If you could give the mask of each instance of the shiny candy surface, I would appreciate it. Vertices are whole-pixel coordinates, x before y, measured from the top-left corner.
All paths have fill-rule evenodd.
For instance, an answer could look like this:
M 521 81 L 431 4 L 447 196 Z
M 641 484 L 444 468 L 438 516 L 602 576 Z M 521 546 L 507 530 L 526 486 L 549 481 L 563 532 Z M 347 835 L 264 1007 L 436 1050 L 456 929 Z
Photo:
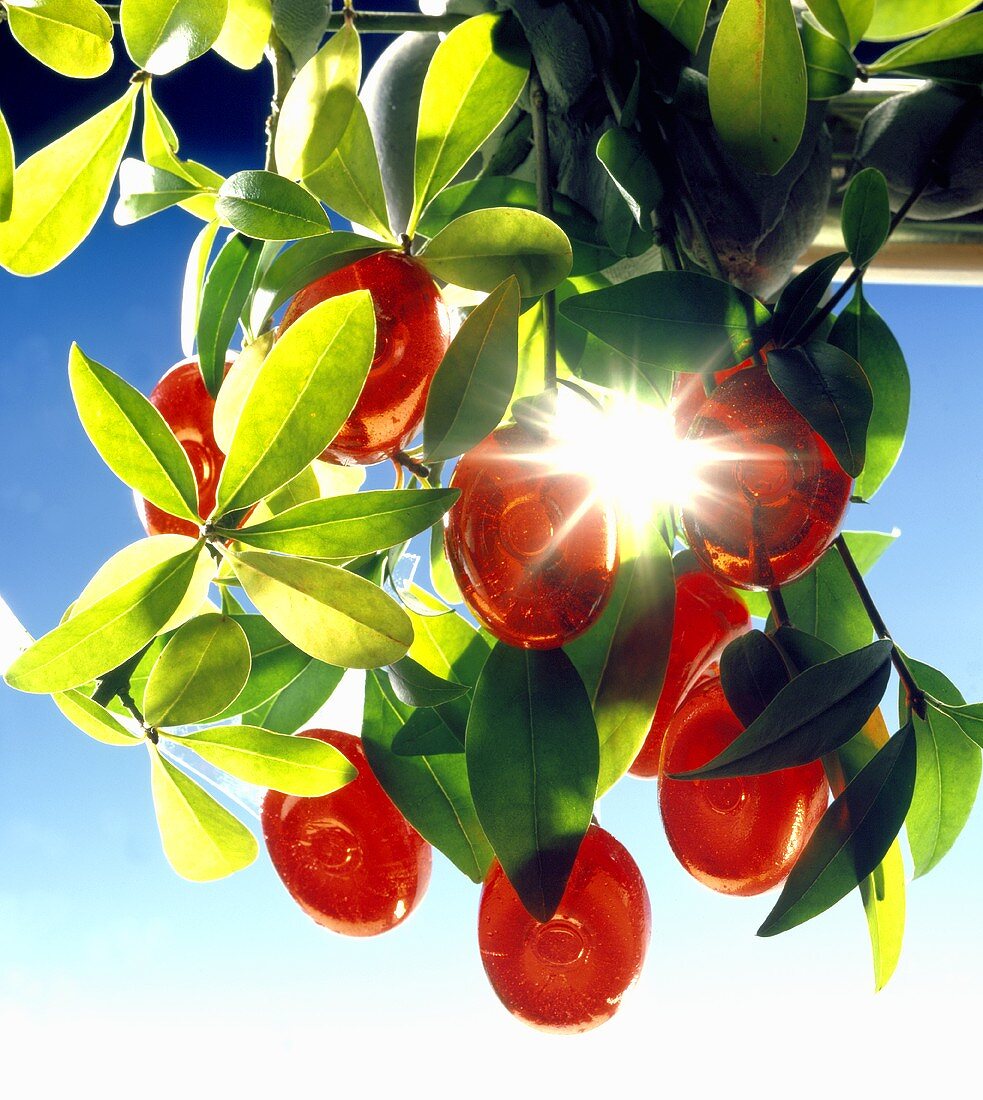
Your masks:
M 647 891 L 639 869 L 626 849 L 610 834 L 593 824 L 586 834 L 559 907 L 551 920 L 540 924 L 525 910 L 496 860 L 483 886 L 479 911 L 478 938 L 483 965 L 496 994 L 508 1010 L 528 1024 L 547 1031 L 573 1033 L 589 1030 L 611 1018 L 619 1008 L 624 993 L 636 982 L 643 964 L 651 932 L 651 915 Z
M 670 722 L 681 702 L 730 641 L 750 629 L 750 615 L 745 605 L 732 591 L 700 568 L 677 575 L 675 582 L 675 603 L 672 640 L 663 686 L 650 730 L 642 747 L 630 769 L 631 774 L 649 779 L 658 775 L 664 738 Z
M 337 747 L 358 770 L 357 779 L 325 796 L 305 798 L 269 791 L 264 799 L 261 816 L 265 842 L 272 861 L 285 886 L 303 910 L 320 925 L 343 934 L 366 937 L 386 932 L 404 921 L 423 897 L 430 879 L 432 860 L 431 848 L 399 813 L 369 768 L 359 738 L 332 730 L 310 729 L 298 736 L 316 737 Z
M 746 896 L 762 893 L 783 881 L 825 811 L 829 792 L 821 762 L 759 776 L 705 780 L 672 780 L 666 774 L 700 768 L 725 748 L 744 730 L 727 703 L 718 677 L 694 688 L 674 717 L 666 735 L 659 791 L 660 807 L 668 841 L 683 867 L 700 882 L 721 893 Z
M 376 319 L 376 349 L 370 371 L 353 411 L 321 458 L 341 464 L 371 464 L 381 461 L 407 446 L 422 424 L 429 387 L 450 341 L 449 320 L 437 286 L 423 267 L 409 256 L 386 250 L 325 275 L 297 293 L 288 307 L 278 331 L 280 335 L 312 306 L 335 296 L 363 289 L 371 291 Z
M 705 446 L 705 459 L 700 472 L 700 488 L 692 504 L 684 509 L 683 522 L 688 543 L 703 563 L 728 583 L 745 588 L 767 588 L 783 584 L 808 571 L 834 539 L 848 504 L 853 482 L 837 462 L 830 449 L 776 388 L 763 367 L 743 370 L 724 381 L 702 405 L 686 438 Z
M 445 518 L 445 549 L 464 599 L 477 618 L 498 638 L 518 647 L 541 649 L 556 648 L 585 631 L 603 609 L 610 594 L 617 566 L 617 540 L 615 512 L 598 497 L 588 475 L 557 468 L 551 459 L 549 444 L 521 425 L 498 429 L 460 459 L 450 484 L 462 493 Z

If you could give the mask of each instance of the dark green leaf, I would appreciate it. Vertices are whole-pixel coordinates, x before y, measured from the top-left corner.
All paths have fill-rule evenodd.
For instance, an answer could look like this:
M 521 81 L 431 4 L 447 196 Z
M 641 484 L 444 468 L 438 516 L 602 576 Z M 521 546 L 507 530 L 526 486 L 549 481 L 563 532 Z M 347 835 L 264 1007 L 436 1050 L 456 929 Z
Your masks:
M 943 26 L 920 38 L 900 44 L 883 54 L 867 68 L 873 73 L 893 71 L 936 80 L 949 80 L 977 86 L 983 79 L 983 12 L 975 12 Z
M 304 654 L 306 662 L 294 676 L 271 697 L 251 711 L 245 712 L 242 716 L 244 723 L 258 725 L 276 732 L 292 734 L 303 727 L 330 697 L 341 681 L 345 669 L 319 661 Z
M 105 10 L 93 0 L 7 0 L 4 5 L 11 33 L 21 46 L 44 64 L 66 76 L 84 78 L 99 77 L 109 69 L 113 58 L 112 46 L 113 26 Z
M 403 756 L 419 756 L 430 755 L 463 754 L 465 749 L 464 739 L 466 728 L 466 716 L 463 726 L 459 729 L 457 723 L 450 724 L 438 709 L 426 708 L 414 712 L 393 740 L 391 748 L 394 753 Z
M 773 326 L 774 337 L 777 343 L 793 343 L 796 335 L 808 322 L 820 304 L 838 270 L 847 258 L 847 252 L 836 252 L 815 262 L 794 278 L 783 290 L 775 308 Z
M 250 237 L 273 241 L 290 240 L 326 234 L 331 231 L 330 222 L 321 205 L 305 188 L 273 172 L 257 170 L 236 172 L 221 185 L 215 211 L 239 232 Z
M 663 26 L 692 53 L 696 53 L 705 28 L 710 0 L 639 0 L 639 7 Z
M 499 642 L 490 654 L 476 686 L 467 729 L 466 752 L 468 776 L 479 820 L 511 884 L 529 912 L 541 922 L 550 919 L 560 901 L 581 842 L 590 823 L 597 790 L 599 759 L 598 737 L 588 695 L 574 665 L 562 650 L 519 650 Z
M 216 40 L 222 29 L 227 14 L 228 0 L 168 0 L 167 4 L 155 0 L 125 0 L 120 11 L 121 29 L 128 53 L 140 68 L 156 75 L 166 74 L 206 52 Z
M 262 242 L 232 234 L 223 246 L 205 279 L 201 298 L 196 335 L 200 368 L 208 391 L 213 397 L 217 395 L 222 384 L 227 353 L 238 323 L 238 319 L 251 288 L 254 274 L 262 249 Z
M 870 167 L 862 170 L 853 177 L 844 197 L 841 213 L 841 221 L 844 240 L 856 267 L 863 268 L 868 265 L 887 238 L 891 220 L 887 183 L 883 174 L 876 168 Z
M 396 697 L 404 704 L 414 707 L 432 708 L 465 695 L 468 690 L 467 686 L 437 676 L 409 657 L 405 657 L 387 668 L 391 686 Z
M 853 48 L 862 39 L 874 13 L 875 0 L 807 0 L 808 6 L 816 18 L 831 35 L 847 49 Z
M 296 68 L 302 67 L 316 51 L 327 29 L 331 5 L 323 0 L 272 0 L 273 26 L 282 42 L 287 48 Z
M 598 141 L 596 153 L 631 212 L 635 222 L 642 229 L 651 229 L 651 215 L 662 199 L 663 188 L 655 167 L 650 159 L 640 136 L 636 131 L 613 127 L 605 132 Z
M 783 624 L 770 637 L 779 648 L 794 671 L 799 673 L 812 666 L 830 661 L 840 655 L 841 652 L 822 639 L 803 630 Z
M 297 678 L 311 662 L 311 658 L 291 644 L 260 615 L 245 613 L 231 597 L 229 586 L 222 586 L 222 613 L 231 615 L 245 633 L 250 653 L 250 669 L 248 681 L 242 691 L 227 708 L 215 717 L 215 721 L 225 721 L 235 716 L 254 710 L 270 700 Z
M 745 727 L 755 721 L 790 680 L 789 672 L 779 649 L 769 637 L 761 631 L 753 630 L 733 640 L 724 650 L 720 659 L 720 674 L 723 691 L 729 705 Z
M 857 64 L 848 48 L 825 32 L 806 15 L 801 24 L 802 43 L 807 75 L 808 96 L 809 100 L 825 100 L 849 92 L 857 78 Z

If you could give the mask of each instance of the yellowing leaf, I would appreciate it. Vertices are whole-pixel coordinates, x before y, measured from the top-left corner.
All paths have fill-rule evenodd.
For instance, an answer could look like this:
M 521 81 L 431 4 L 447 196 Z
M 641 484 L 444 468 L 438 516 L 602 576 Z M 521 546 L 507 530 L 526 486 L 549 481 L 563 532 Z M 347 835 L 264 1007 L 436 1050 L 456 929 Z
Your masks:
M 6 0 L 5 5 L 12 35 L 25 49 L 44 64 L 67 76 L 83 78 L 97 77 L 108 71 L 113 59 L 112 45 L 113 26 L 105 9 L 93 0 Z
M 271 0 L 229 0 L 227 16 L 221 32 L 213 45 L 215 52 L 237 67 L 243 69 L 252 69 L 261 62 L 272 28 L 272 13 Z

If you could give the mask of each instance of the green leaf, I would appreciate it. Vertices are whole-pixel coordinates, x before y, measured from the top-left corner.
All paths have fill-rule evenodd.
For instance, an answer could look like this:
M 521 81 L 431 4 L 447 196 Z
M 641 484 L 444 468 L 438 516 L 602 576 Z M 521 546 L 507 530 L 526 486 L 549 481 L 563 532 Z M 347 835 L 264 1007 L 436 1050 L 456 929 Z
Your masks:
M 203 722 L 221 713 L 238 697 L 250 675 L 250 646 L 240 625 L 232 618 L 219 614 L 205 614 L 191 620 L 177 630 L 167 644 L 150 673 L 144 696 L 145 719 L 153 726 L 177 726 Z
M 802 45 L 789 0 L 729 0 L 717 28 L 709 61 L 708 84 L 710 113 L 719 137 L 741 163 L 759 173 L 774 175 L 784 166 L 798 147 L 804 129 L 807 101 L 807 79 Z
M 271 0 L 228 0 L 228 11 L 221 31 L 212 48 L 227 61 L 239 68 L 248 70 L 257 66 L 262 60 L 272 27 L 272 15 Z
M 844 240 L 856 267 L 865 269 L 887 238 L 890 228 L 891 216 L 887 184 L 884 176 L 878 169 L 871 167 L 862 170 L 853 177 L 844 197 L 841 213 L 841 221 Z
M 438 232 L 419 254 L 420 262 L 436 277 L 468 289 L 491 292 L 510 276 L 516 276 L 522 297 L 539 295 L 553 288 L 569 274 L 572 261 L 571 245 L 565 234 L 554 222 L 532 211 L 503 207 L 478 210 L 462 215 Z
M 276 334 L 274 330 L 269 330 L 256 340 L 245 346 L 232 363 L 225 377 L 215 402 L 212 418 L 213 435 L 218 446 L 226 455 L 230 450 L 246 400 L 258 374 L 275 342 Z
M 637 225 L 643 229 L 651 229 L 651 215 L 662 199 L 663 189 L 656 170 L 650 159 L 639 134 L 635 131 L 613 126 L 603 134 L 597 143 L 596 154 L 627 205 Z
M 837 272 L 847 258 L 847 252 L 837 252 L 821 258 L 797 275 L 783 290 L 775 308 L 773 328 L 775 340 L 779 343 L 793 343 L 796 335 L 808 322 L 820 304 Z
M 195 476 L 186 453 L 157 409 L 125 380 L 85 355 L 74 343 L 69 354 L 69 380 L 80 420 L 94 446 L 111 470 L 140 495 L 168 513 L 198 524 L 198 502 Z
M 764 774 L 808 763 L 837 748 L 855 735 L 869 718 L 883 696 L 890 674 L 893 642 L 877 641 L 861 650 L 848 653 L 804 670 L 776 695 L 761 714 L 724 750 L 702 767 L 673 777 L 691 779 L 718 778 Z
M 303 179 L 322 168 L 341 141 L 353 112 L 361 69 L 360 43 L 354 27 L 346 23 L 299 72 L 288 91 L 279 114 L 275 142 L 276 170 L 292 179 Z
M 959 691 L 945 675 L 930 666 L 907 657 L 906 661 L 919 688 L 928 695 L 925 720 L 912 713 L 917 750 L 917 763 L 914 793 L 906 824 L 909 842 L 917 878 L 934 868 L 951 848 L 967 821 L 975 801 L 983 768 L 983 756 L 980 746 L 966 736 L 952 709 L 963 707 L 966 702 Z M 905 719 L 909 715 L 903 684 L 900 688 L 899 710 Z M 947 705 L 945 710 L 933 705 L 933 700 Z
M 763 331 L 771 313 L 751 296 L 725 282 L 696 272 L 654 272 L 566 299 L 561 305 L 560 313 L 637 362 L 652 365 L 666 371 L 716 371 L 742 361 L 767 339 Z
M 263 243 L 233 233 L 225 242 L 205 279 L 201 296 L 196 336 L 200 369 L 208 391 L 213 397 L 217 396 L 223 381 L 227 353 L 238 323 L 239 316 L 250 292 Z
M 84 692 L 74 689 L 65 692 L 53 694 L 52 699 L 64 716 L 78 728 L 94 739 L 103 743 L 116 746 L 131 746 L 140 743 L 143 738 L 125 727 L 108 709 L 87 696 Z
M 195 337 L 199 319 L 199 308 L 204 280 L 213 244 L 220 225 L 219 221 L 215 220 L 205 224 L 196 237 L 189 252 L 185 272 L 182 291 L 181 324 L 181 341 L 183 354 L 190 358 L 194 351 Z
M 23 48 L 44 64 L 58 72 L 70 77 L 91 78 L 100 76 L 108 70 L 113 60 L 112 40 L 113 26 L 106 11 L 93 0 L 5 0 L 5 8 L 12 35 Z
M 288 50 L 296 68 L 300 68 L 315 52 L 327 29 L 332 5 L 322 0 L 272 0 L 274 30 Z
M 514 390 L 518 368 L 518 323 L 520 307 L 520 293 L 518 281 L 510 276 L 471 312 L 454 337 L 431 383 L 424 421 L 424 450 L 428 461 L 440 461 L 460 455 L 474 446 L 499 425 L 507 410 Z
M 466 716 L 464 726 L 459 729 L 456 723 L 449 723 L 438 709 L 424 708 L 414 712 L 393 740 L 391 748 L 394 753 L 403 756 L 418 756 L 456 754 L 463 754 L 465 750 Z
M 800 347 L 775 350 L 766 357 L 769 376 L 784 396 L 829 446 L 841 467 L 850 477 L 857 477 L 864 469 L 867 431 L 873 408 L 872 390 L 860 365 L 849 355 L 834 345 L 812 341 Z
M 848 49 L 852 49 L 862 39 L 874 13 L 875 0 L 807 0 L 808 6 L 818 22 L 840 43 Z
M 390 227 L 379 161 L 368 119 L 361 103 L 357 99 L 353 102 L 351 117 L 337 147 L 318 170 L 305 176 L 305 185 L 332 210 L 353 222 L 364 226 L 387 241 L 394 241 Z
M 663 26 L 693 54 L 697 52 L 706 24 L 710 0 L 639 0 L 639 7 Z
M 251 237 L 266 240 L 290 240 L 326 234 L 331 231 L 330 222 L 322 207 L 305 188 L 273 172 L 257 170 L 239 171 L 227 179 L 220 189 L 215 211 L 238 231 Z
M 455 489 L 408 489 L 372 491 L 309 501 L 288 509 L 265 521 L 238 529 L 219 529 L 218 533 L 250 546 L 313 558 L 349 559 L 399 544 L 430 527 L 450 508 L 460 493 Z
M 875 6 L 874 14 L 864 37 L 872 41 L 893 41 L 924 33 L 976 7 L 976 3 L 965 0 L 880 0 Z
M 791 679 L 779 648 L 769 636 L 759 630 L 753 630 L 731 641 L 721 654 L 720 663 L 721 684 L 728 704 L 746 728 L 755 721 Z
M 89 233 L 105 204 L 132 127 L 137 85 L 132 85 L 121 98 L 20 164 L 14 174 L 13 202 L 9 219 L 0 223 L 0 265 L 15 274 L 30 276 L 40 274 L 54 267 L 69 255 Z
M 423 209 L 454 177 L 508 114 L 526 83 L 530 61 L 530 53 L 514 18 L 492 13 L 474 16 L 451 31 L 435 51 L 422 87 L 415 151 L 414 204 L 406 231 L 412 237 Z
M 152 795 L 164 853 L 176 873 L 192 881 L 211 881 L 231 874 L 251 864 L 259 851 L 256 839 L 244 825 L 193 780 L 164 758 L 156 747 L 150 745 Z
M 662 687 L 672 633 L 675 596 L 671 556 L 662 538 L 656 534 L 646 540 L 644 553 L 621 561 L 613 590 L 604 611 L 587 632 L 564 648 L 578 669 L 591 701 L 600 743 L 598 797 L 612 787 L 628 769 L 648 735 Z
M 866 460 L 863 471 L 855 484 L 854 493 L 865 500 L 870 500 L 892 471 L 904 445 L 910 406 L 910 380 L 903 352 L 888 326 L 868 302 L 858 282 L 850 303 L 839 315 L 829 337 L 830 342 L 852 356 L 861 366 L 872 389 L 873 407 L 867 434 Z
M 321 796 L 333 792 L 355 778 L 357 771 L 344 755 L 332 746 L 315 739 L 290 736 L 247 725 L 237 726 L 222 726 L 177 736 L 165 734 L 170 740 L 188 746 L 205 760 L 238 779 L 285 793 L 303 797 Z
M 355 406 L 373 358 L 375 346 L 375 316 L 370 293 L 363 290 L 327 299 L 308 310 L 279 338 L 263 363 L 246 397 L 217 489 L 216 516 L 244 508 L 286 484 L 317 457 L 332 440 Z
M 953 706 L 941 703 L 937 700 L 929 699 L 927 703 L 954 720 L 965 735 L 979 745 L 983 747 L 983 703 L 978 703 L 959 706 Z
M 582 840 L 590 824 L 597 790 L 599 759 L 598 736 L 588 694 L 574 665 L 562 650 L 519 650 L 499 642 L 491 652 L 476 686 L 466 734 L 466 762 L 472 794 L 480 822 L 508 878 L 526 909 L 539 921 L 549 921 L 559 903 Z
M 344 669 L 310 658 L 305 654 L 306 662 L 298 673 L 269 699 L 251 711 L 245 712 L 242 717 L 247 724 L 262 724 L 263 728 L 282 733 L 291 734 L 304 727 L 336 689 L 344 674 Z
M 201 194 L 199 186 L 164 169 L 156 168 L 136 159 L 128 158 L 123 161 L 119 172 L 120 198 L 114 211 L 114 221 L 119 225 L 128 225 Z
M 314 658 L 343 667 L 372 668 L 391 663 L 405 655 L 413 638 L 412 626 L 405 612 L 377 586 L 346 570 L 321 562 L 248 551 L 234 556 L 232 563 L 240 583 L 259 611 L 289 640 Z
M 977 86 L 983 79 L 983 11 L 961 17 L 955 22 L 942 26 L 923 37 L 901 44 L 886 52 L 867 68 L 872 73 L 893 71 L 936 80 L 949 80 Z
M 468 690 L 467 686 L 438 677 L 409 657 L 405 657 L 387 668 L 393 692 L 400 701 L 408 706 L 430 708 L 465 695 Z
M 5 678 L 9 686 L 22 691 L 40 693 L 62 692 L 88 682 L 130 658 L 163 628 L 179 606 L 190 585 L 201 545 L 194 545 L 129 578 L 113 591 L 68 618 L 22 653 L 8 669 Z
M 910 804 L 915 780 L 916 752 L 913 731 L 909 723 L 888 741 L 830 805 L 789 875 L 778 900 L 758 932 L 759 936 L 771 936 L 795 927 L 830 908 L 876 869 L 885 857 L 899 832 Z
M 120 11 L 121 30 L 129 55 L 140 68 L 155 75 L 166 74 L 206 52 L 218 38 L 226 19 L 228 5 L 227 0 L 168 0 L 167 4 L 155 0 L 123 0 Z
M 808 98 L 812 100 L 826 100 L 850 91 L 857 77 L 857 64 L 848 48 L 825 32 L 806 15 L 801 24 L 802 44 L 807 76 Z
M 9 218 L 12 209 L 13 187 L 15 168 L 14 148 L 10 132 L 2 112 L 0 112 L 0 224 Z
M 223 586 L 223 613 L 230 614 L 245 634 L 249 646 L 250 666 L 248 679 L 242 690 L 223 711 L 215 716 L 214 721 L 226 721 L 235 716 L 255 710 L 271 700 L 298 677 L 310 664 L 311 658 L 290 643 L 260 615 L 244 613 L 239 607 L 226 610 L 225 601 L 229 591 L 228 586 Z
M 362 732 L 362 744 L 372 770 L 401 813 L 424 838 L 447 856 L 472 882 L 482 882 L 489 868 L 493 854 L 478 820 L 469 788 L 465 759 L 463 754 L 403 757 L 392 751 L 393 740 L 410 716 L 411 710 L 397 700 L 384 674 L 370 670 L 366 677 L 365 702 Z

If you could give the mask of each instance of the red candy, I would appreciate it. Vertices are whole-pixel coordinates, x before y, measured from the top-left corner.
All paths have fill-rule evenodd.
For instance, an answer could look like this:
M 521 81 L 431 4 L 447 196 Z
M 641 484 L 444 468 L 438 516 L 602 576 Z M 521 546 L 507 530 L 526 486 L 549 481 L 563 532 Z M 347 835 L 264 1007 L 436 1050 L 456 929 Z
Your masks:
M 730 584 L 745 588 L 767 588 L 785 584 L 807 571 L 833 541 L 848 504 L 853 483 L 824 442 L 776 388 L 763 367 L 741 370 L 721 384 L 704 402 L 686 438 L 707 445 L 710 451 L 700 474 L 702 486 L 695 502 L 682 513 L 688 544 L 705 565 Z
M 215 441 L 213 430 L 214 401 L 206 389 L 196 357 L 183 361 L 170 368 L 153 389 L 149 399 L 169 425 L 188 456 L 197 481 L 200 518 L 205 521 L 214 508 L 218 483 L 225 457 Z M 139 496 L 135 496 L 137 511 L 148 535 L 174 533 L 198 537 L 199 531 L 191 522 L 171 515 Z M 231 359 L 226 365 L 226 372 L 231 365 Z
M 750 615 L 744 603 L 712 576 L 697 568 L 677 576 L 675 583 L 676 596 L 672 638 L 664 682 L 650 730 L 640 751 L 630 769 L 631 774 L 645 778 L 657 777 L 665 734 L 675 711 L 706 670 L 720 655 L 729 642 L 750 628 Z
M 265 841 L 272 861 L 285 886 L 303 910 L 320 925 L 350 936 L 373 936 L 392 929 L 406 919 L 422 898 L 430 879 L 432 860 L 431 848 L 399 813 L 369 768 L 359 738 L 332 730 L 311 729 L 298 735 L 317 738 L 338 748 L 359 771 L 356 780 L 325 796 L 305 798 L 269 791 L 264 800 L 261 817 Z
M 445 550 L 464 598 L 477 618 L 497 637 L 514 646 L 535 649 L 557 648 L 586 630 L 602 611 L 611 592 L 617 566 L 617 540 L 615 512 L 597 497 L 589 475 L 557 469 L 551 461 L 548 443 L 520 424 L 498 429 L 460 459 L 450 484 L 462 494 L 445 518 Z
M 685 438 L 694 419 L 699 412 L 707 396 L 703 382 L 703 376 L 698 373 L 679 373 L 674 379 L 671 393 L 670 408 L 673 418 L 675 435 L 680 439 Z M 753 361 L 749 359 L 731 368 L 717 372 L 713 375 L 715 385 L 719 385 L 727 378 L 751 365 Z
M 550 922 L 538 923 L 525 909 L 496 861 L 483 886 L 479 911 L 478 936 L 483 965 L 497 996 L 509 1011 L 528 1024 L 547 1031 L 573 1033 L 589 1030 L 614 1016 L 626 991 L 636 982 L 643 964 L 651 932 L 651 915 L 647 891 L 639 869 L 626 849 L 610 834 L 593 824 L 585 836 L 559 907 Z
M 674 717 L 666 735 L 659 791 L 660 807 L 668 841 L 683 867 L 702 883 L 721 893 L 748 896 L 766 891 L 784 879 L 827 808 L 828 788 L 821 762 L 759 776 L 705 780 L 672 780 L 666 774 L 700 768 L 730 744 L 744 729 L 726 700 L 718 677 L 693 690 Z
M 422 424 L 430 384 L 450 341 L 448 317 L 437 287 L 420 263 L 400 253 L 386 251 L 360 260 L 320 278 L 296 294 L 287 309 L 278 331 L 280 335 L 311 307 L 331 297 L 362 289 L 371 291 L 376 316 L 376 350 L 370 371 L 355 408 L 321 458 L 341 464 L 371 464 L 384 460 L 407 446 Z

